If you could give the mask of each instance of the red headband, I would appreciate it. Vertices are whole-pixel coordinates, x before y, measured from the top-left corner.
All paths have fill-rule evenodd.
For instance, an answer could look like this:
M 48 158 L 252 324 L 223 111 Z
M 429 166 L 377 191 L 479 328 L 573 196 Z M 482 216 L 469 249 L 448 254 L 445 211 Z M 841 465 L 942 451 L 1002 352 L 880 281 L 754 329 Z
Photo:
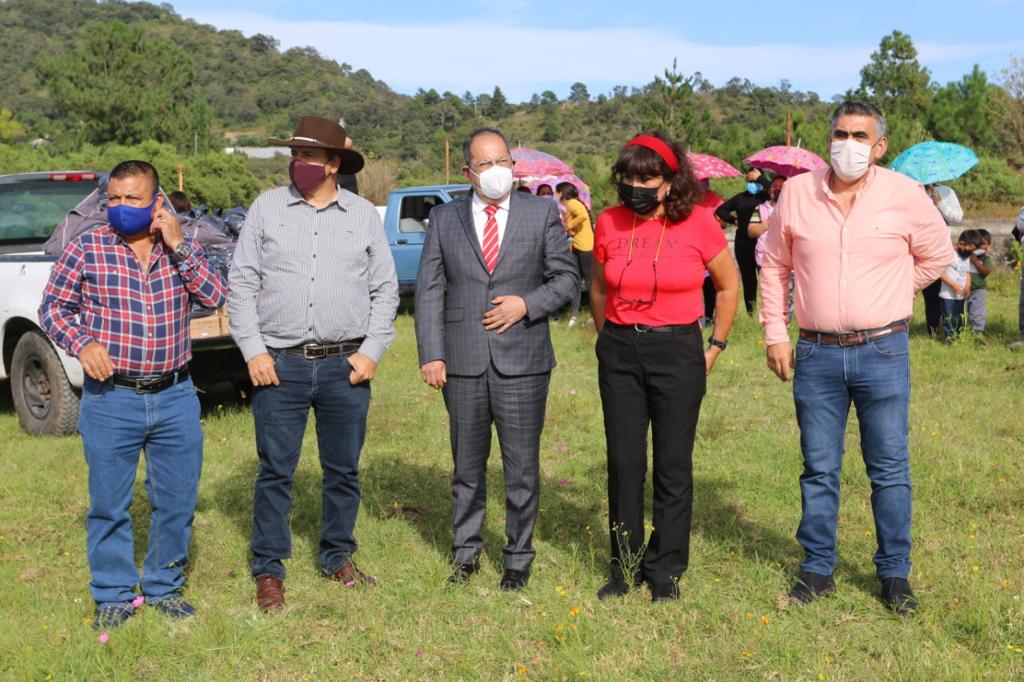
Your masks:
M 637 146 L 643 146 L 657 153 L 674 173 L 680 172 L 680 164 L 678 159 L 669 145 L 659 138 L 649 135 L 638 135 L 627 142 L 626 147 Z

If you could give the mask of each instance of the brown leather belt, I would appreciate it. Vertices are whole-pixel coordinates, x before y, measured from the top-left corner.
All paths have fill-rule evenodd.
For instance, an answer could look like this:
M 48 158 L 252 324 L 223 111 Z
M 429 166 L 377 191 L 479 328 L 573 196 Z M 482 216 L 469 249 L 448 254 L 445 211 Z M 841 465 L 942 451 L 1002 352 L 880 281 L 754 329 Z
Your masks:
M 335 343 L 320 344 L 310 343 L 290 348 L 274 349 L 279 352 L 293 355 L 297 355 L 307 359 L 318 359 L 334 355 L 340 354 L 346 357 L 358 351 L 363 342 L 363 339 L 354 339 Z
M 853 346 L 862 345 L 870 341 L 898 332 L 904 332 L 909 330 L 908 321 L 901 320 L 879 328 L 845 333 L 828 333 L 800 328 L 799 333 L 799 338 L 813 341 L 826 345 Z
M 149 394 L 159 392 L 185 380 L 189 377 L 189 370 L 187 365 L 177 370 L 161 375 L 145 377 L 129 377 L 121 375 L 115 375 L 110 379 L 114 386 L 129 388 L 140 394 Z

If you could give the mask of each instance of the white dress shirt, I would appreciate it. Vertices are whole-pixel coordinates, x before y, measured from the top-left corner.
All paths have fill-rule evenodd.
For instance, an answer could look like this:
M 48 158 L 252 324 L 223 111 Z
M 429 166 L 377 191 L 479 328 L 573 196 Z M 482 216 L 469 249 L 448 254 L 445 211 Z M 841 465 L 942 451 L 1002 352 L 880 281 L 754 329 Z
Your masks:
M 481 199 L 474 190 L 471 204 L 475 231 L 482 249 L 483 247 L 483 237 L 484 229 L 488 219 L 487 214 L 484 209 L 488 204 Z M 495 213 L 495 217 L 498 228 L 498 235 L 499 253 L 508 219 L 510 200 L 511 194 L 503 199 L 497 206 L 499 210 Z

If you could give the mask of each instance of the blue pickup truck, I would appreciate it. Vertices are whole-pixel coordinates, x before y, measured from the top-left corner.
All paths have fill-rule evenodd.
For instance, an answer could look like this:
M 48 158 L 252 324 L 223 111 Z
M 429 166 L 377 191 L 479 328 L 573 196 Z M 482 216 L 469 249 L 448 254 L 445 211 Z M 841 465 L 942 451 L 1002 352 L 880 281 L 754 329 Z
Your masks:
M 407 296 L 414 293 L 419 262 L 426 233 L 429 228 L 429 213 L 434 206 L 448 202 L 469 192 L 472 187 L 467 184 L 448 184 L 450 185 L 422 186 L 396 189 L 389 192 L 387 205 L 377 207 L 382 219 L 396 267 L 400 295 Z

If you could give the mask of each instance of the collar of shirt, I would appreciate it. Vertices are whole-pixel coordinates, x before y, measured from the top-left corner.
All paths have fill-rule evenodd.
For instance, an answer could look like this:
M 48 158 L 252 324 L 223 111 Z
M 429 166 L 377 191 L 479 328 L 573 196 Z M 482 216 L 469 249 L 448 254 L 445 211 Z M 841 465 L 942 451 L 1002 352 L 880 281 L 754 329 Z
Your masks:
M 125 241 L 122 235 L 115 230 L 108 224 L 105 228 L 105 233 L 102 240 L 108 245 L 115 246 L 119 244 L 127 248 L 131 248 L 127 241 Z M 162 239 L 153 239 L 153 246 L 150 257 L 151 266 L 164 251 L 163 243 Z
M 487 215 L 484 209 L 488 204 L 479 197 L 477 193 L 473 190 L 472 194 L 471 205 L 474 222 L 474 226 L 476 234 L 481 245 L 483 244 L 483 233 L 487 220 Z M 508 219 L 509 209 L 511 197 L 511 193 L 497 205 L 499 210 L 495 213 L 495 217 L 498 227 L 498 236 L 499 248 L 503 239 Z
M 336 196 L 326 205 L 321 209 L 315 210 L 322 210 L 333 207 L 345 210 L 351 206 L 353 195 L 340 187 L 336 187 Z M 305 204 L 312 207 L 301 193 L 292 185 L 288 185 L 288 189 L 290 196 L 286 203 L 289 207 L 298 204 Z
M 876 164 L 871 164 L 862 183 L 855 193 L 855 197 L 859 197 L 870 188 L 877 174 L 876 172 L 877 168 Z M 835 172 L 830 168 L 822 175 L 822 189 L 825 195 L 832 201 L 838 203 L 836 195 L 831 189 L 829 185 L 829 180 Z

